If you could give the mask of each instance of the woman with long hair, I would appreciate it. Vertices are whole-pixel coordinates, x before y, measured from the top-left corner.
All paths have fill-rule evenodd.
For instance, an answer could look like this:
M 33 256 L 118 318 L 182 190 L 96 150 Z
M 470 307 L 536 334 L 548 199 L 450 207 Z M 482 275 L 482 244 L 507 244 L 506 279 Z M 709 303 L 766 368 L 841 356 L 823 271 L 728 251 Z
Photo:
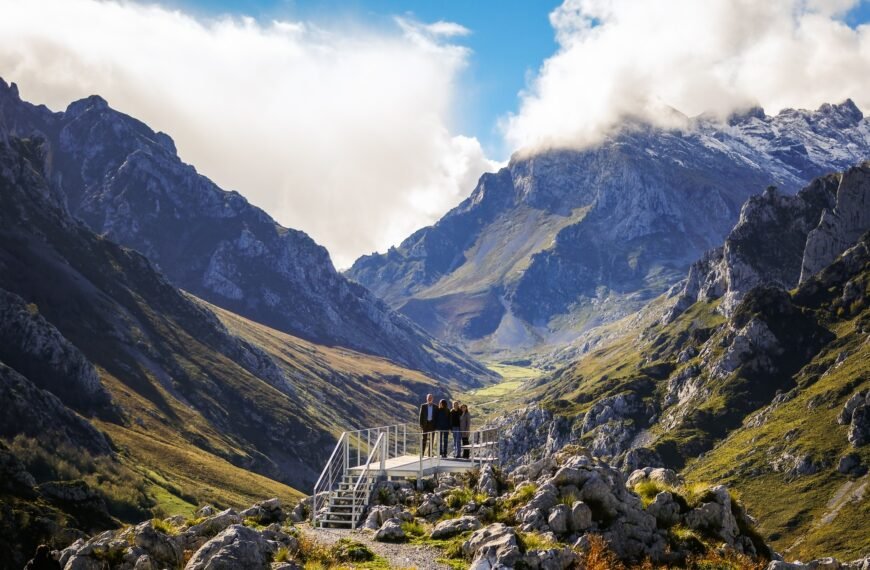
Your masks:
M 469 412 L 467 404 L 462 404 L 460 409 L 462 414 L 459 416 L 460 428 L 459 428 L 462 440 L 462 445 L 465 446 L 469 445 L 470 441 L 471 425 L 471 416 Z M 468 460 L 470 452 L 469 448 L 462 451 L 462 457 Z

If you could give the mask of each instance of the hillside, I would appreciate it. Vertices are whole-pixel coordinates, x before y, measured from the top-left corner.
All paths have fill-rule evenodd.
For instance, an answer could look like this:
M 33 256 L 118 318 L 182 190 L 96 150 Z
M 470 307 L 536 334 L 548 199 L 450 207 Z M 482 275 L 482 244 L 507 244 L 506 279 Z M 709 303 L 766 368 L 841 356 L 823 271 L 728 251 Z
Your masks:
M 42 174 L 51 149 L 40 140 L 14 138 L 0 131 L 0 387 L 5 410 L 0 425 L 0 465 L 3 497 L 0 518 L 4 543 L 0 565 L 23 564 L 22 552 L 30 553 L 37 540 L 64 544 L 82 534 L 155 514 L 192 514 L 199 503 L 236 507 L 274 495 L 291 501 L 313 483 L 335 442 L 334 434 L 350 426 L 391 423 L 406 417 L 435 380 L 385 360 L 345 349 L 320 347 L 218 309 L 224 325 L 208 305 L 173 287 L 145 257 L 99 236 L 70 216 Z
M 22 101 L 15 85 L 8 85 L 0 78 L 0 123 L 9 133 L 23 138 L 36 134 L 46 141 L 46 181 L 64 208 L 98 234 L 142 253 L 176 286 L 214 304 L 271 327 L 317 343 L 345 347 L 383 357 L 444 381 L 460 381 L 474 386 L 493 377 L 488 370 L 459 351 L 435 339 L 366 290 L 337 273 L 326 250 L 303 232 L 283 227 L 236 192 L 224 191 L 179 158 L 171 137 L 111 108 L 104 99 L 94 96 L 71 103 L 63 113 Z
M 689 481 L 722 481 L 738 491 L 774 547 L 794 557 L 833 555 L 849 558 L 865 553 L 870 546 L 861 523 L 870 505 L 866 490 L 869 450 L 862 435 L 870 428 L 860 406 L 870 382 L 867 366 L 870 311 L 870 164 L 814 181 L 795 196 L 784 196 L 772 189 L 748 201 L 723 247 L 709 253 L 693 267 L 683 286 L 649 307 L 602 332 L 602 340 L 578 360 L 538 380 L 525 391 L 547 408 L 527 415 L 525 440 L 550 448 L 573 440 L 620 466 L 626 472 L 644 466 L 665 466 L 680 469 Z M 530 445 L 519 445 L 516 449 L 537 453 Z
M 870 123 L 850 100 L 838 105 L 824 105 L 815 111 L 785 110 L 772 117 L 757 109 L 732 117 L 724 123 L 705 117 L 679 117 L 683 127 L 669 131 L 629 124 L 599 145 L 583 150 L 555 150 L 516 154 L 499 173 L 485 174 L 469 197 L 432 227 L 421 229 L 389 252 L 361 257 L 347 273 L 434 334 L 490 357 L 513 358 L 550 352 L 595 326 L 632 314 L 683 277 L 690 264 L 707 250 L 718 246 L 737 221 L 743 202 L 771 183 L 790 195 L 816 176 L 843 169 L 870 156 Z

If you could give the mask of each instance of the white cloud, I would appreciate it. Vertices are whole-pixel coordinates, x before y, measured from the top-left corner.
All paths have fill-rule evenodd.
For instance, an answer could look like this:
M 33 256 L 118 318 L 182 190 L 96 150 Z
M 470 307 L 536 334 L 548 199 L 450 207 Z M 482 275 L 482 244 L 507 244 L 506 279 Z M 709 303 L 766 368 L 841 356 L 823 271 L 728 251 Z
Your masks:
M 722 115 L 759 103 L 770 113 L 786 107 L 815 108 L 823 102 L 840 102 L 851 96 L 862 110 L 870 109 L 870 25 L 852 29 L 839 20 L 858 0 L 567 0 L 549 16 L 560 46 L 558 52 L 546 61 L 521 97 L 520 110 L 501 121 L 505 135 L 513 147 L 531 149 L 554 146 L 582 146 L 594 143 L 629 116 L 665 125 L 674 117 L 668 110 L 673 107 L 691 116 L 707 111 Z
M 155 5 L 113 0 L 0 0 L 0 77 L 18 83 L 24 98 L 62 110 L 71 100 L 95 93 L 103 96 L 114 107 L 172 135 L 182 157 L 225 188 L 237 190 L 286 225 L 306 231 L 330 250 L 337 266 L 348 266 L 357 255 L 384 248 L 436 219 L 470 192 L 478 175 L 495 165 L 486 159 L 477 140 L 452 134 L 450 122 L 456 100 L 458 76 L 466 64 L 469 51 L 446 41 L 469 31 L 451 22 L 422 23 L 397 18 L 395 31 L 371 31 L 362 27 L 326 29 L 307 22 L 273 22 L 262 25 L 249 18 L 223 18 L 207 21 Z

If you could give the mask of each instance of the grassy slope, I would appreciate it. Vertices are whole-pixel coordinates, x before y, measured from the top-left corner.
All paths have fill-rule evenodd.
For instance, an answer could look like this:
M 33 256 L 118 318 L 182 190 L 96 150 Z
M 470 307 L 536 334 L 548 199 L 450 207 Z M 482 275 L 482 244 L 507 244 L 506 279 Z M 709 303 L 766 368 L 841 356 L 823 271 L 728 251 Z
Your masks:
M 773 410 L 766 423 L 758 427 L 740 427 L 685 468 L 688 481 L 726 483 L 743 497 L 751 513 L 759 519 L 760 529 L 776 548 L 798 558 L 831 555 L 848 558 L 867 553 L 870 543 L 866 522 L 870 514 L 870 475 L 854 481 L 836 472 L 838 457 L 852 450 L 846 441 L 846 428 L 835 421 L 846 399 L 856 390 L 870 387 L 870 346 L 860 328 L 870 315 L 866 308 L 851 314 L 836 313 L 827 302 L 804 309 L 837 336 L 794 376 L 798 396 Z M 638 335 L 638 328 L 612 338 L 573 364 L 542 380 L 543 398 L 558 414 L 579 417 L 599 398 L 637 388 L 641 368 L 672 357 L 672 350 L 692 335 L 711 330 L 716 340 L 717 327 L 724 322 L 714 303 L 698 303 L 669 325 L 652 327 Z M 791 477 L 771 470 L 770 461 L 784 451 L 797 455 L 808 455 L 823 468 L 814 475 Z M 716 410 L 723 402 L 728 406 L 729 381 L 711 384 L 713 394 L 698 407 L 702 410 Z M 704 430 L 697 426 L 665 434 L 655 426 L 650 432 L 681 444 L 683 438 L 697 439 Z M 870 446 L 858 450 L 864 464 L 870 464 Z M 706 364 L 697 357 L 676 367 L 672 374 L 691 364 Z M 836 286 L 827 292 L 834 300 L 841 292 Z M 840 353 L 846 357 L 839 365 L 834 365 Z M 663 389 L 660 381 L 655 390 Z
M 867 553 L 870 543 L 866 522 L 870 516 L 870 493 L 867 489 L 870 478 L 866 475 L 855 482 L 835 470 L 839 456 L 851 450 L 846 438 L 847 427 L 838 425 L 836 419 L 845 401 L 854 390 L 870 387 L 870 347 L 862 334 L 856 334 L 854 320 L 835 328 L 839 339 L 834 350 L 826 351 L 803 369 L 797 378 L 801 390 L 795 398 L 774 409 L 765 423 L 757 427 L 746 426 L 734 432 L 711 452 L 690 463 L 684 474 L 691 480 L 723 482 L 739 490 L 751 512 L 759 518 L 760 530 L 773 541 L 775 547 L 801 559 L 824 554 L 848 558 Z M 826 466 L 818 474 L 792 478 L 763 469 L 772 456 L 785 450 L 807 455 Z M 841 350 L 850 355 L 841 364 L 820 375 L 813 371 L 830 369 Z M 870 448 L 866 446 L 858 450 L 864 464 L 870 464 Z M 852 493 L 863 486 L 865 490 L 858 500 Z
M 257 345 L 275 359 L 289 377 L 294 379 L 297 398 L 308 414 L 326 424 L 333 433 L 338 434 L 343 430 L 415 421 L 417 408 L 427 392 L 442 393 L 448 391 L 449 387 L 442 386 L 421 372 L 404 368 L 384 359 L 337 347 L 320 346 L 254 322 L 214 306 L 208 304 L 232 333 Z

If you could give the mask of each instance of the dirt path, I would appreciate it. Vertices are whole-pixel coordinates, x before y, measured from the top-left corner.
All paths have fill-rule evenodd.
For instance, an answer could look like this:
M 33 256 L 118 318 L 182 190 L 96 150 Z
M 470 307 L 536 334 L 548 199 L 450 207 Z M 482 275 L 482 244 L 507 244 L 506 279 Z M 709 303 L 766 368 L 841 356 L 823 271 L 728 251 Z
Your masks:
M 430 546 L 407 544 L 400 544 L 377 542 L 373 540 L 374 533 L 359 530 L 339 529 L 313 529 L 306 525 L 298 525 L 299 529 L 308 536 L 320 543 L 330 545 L 342 538 L 348 538 L 366 545 L 376 554 L 386 559 L 392 568 L 415 568 L 419 570 L 449 570 L 450 566 L 435 561 L 444 556 L 439 549 Z

